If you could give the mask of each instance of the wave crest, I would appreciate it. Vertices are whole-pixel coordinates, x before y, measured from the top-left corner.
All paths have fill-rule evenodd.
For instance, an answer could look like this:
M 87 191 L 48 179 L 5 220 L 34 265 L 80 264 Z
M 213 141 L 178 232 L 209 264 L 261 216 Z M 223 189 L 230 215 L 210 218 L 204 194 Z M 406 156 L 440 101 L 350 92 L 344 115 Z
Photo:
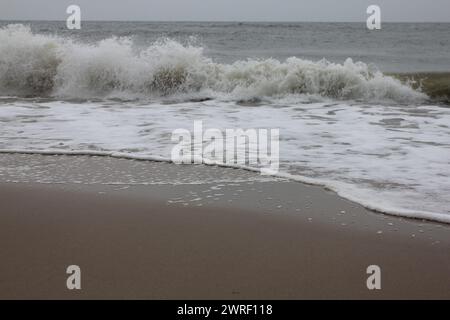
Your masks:
M 126 38 L 109 38 L 94 44 L 85 44 L 53 36 L 33 34 L 29 27 L 15 24 L 0 29 L 0 89 L 4 95 L 34 96 L 50 96 L 62 98 L 119 97 L 135 98 L 172 95 L 179 93 L 197 93 L 206 92 L 210 95 L 223 96 L 233 99 L 251 99 L 265 97 L 281 97 L 292 94 L 311 95 L 340 99 L 352 99 L 369 101 L 390 100 L 400 102 L 412 102 L 427 99 L 426 95 L 362 62 L 354 62 L 349 58 L 342 64 L 333 63 L 323 60 L 316 62 L 293 57 L 283 62 L 273 59 L 258 60 L 250 59 L 229 64 L 217 63 L 205 56 L 201 47 L 181 44 L 169 39 L 160 40 L 143 49 L 136 48 L 131 40 Z

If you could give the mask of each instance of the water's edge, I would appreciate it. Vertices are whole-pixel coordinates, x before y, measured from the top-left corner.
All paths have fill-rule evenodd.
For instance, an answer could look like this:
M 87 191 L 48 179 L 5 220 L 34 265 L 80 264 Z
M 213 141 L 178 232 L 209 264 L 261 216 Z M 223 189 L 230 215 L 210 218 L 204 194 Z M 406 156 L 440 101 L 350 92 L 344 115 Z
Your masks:
M 309 185 L 321 186 L 330 191 L 334 192 L 340 197 L 360 205 L 369 210 L 380 213 L 395 216 L 438 222 L 446 224 L 450 224 L 450 215 L 424 211 L 416 211 L 397 208 L 384 208 L 374 203 L 369 203 L 360 199 L 340 188 L 336 182 L 328 181 L 280 172 L 274 173 L 264 169 L 264 174 L 286 179 Z M 84 150 L 61 151 L 43 150 L 10 150 L 0 149 L 0 154 L 24 154 L 33 155 L 56 156 L 90 156 L 109 157 L 123 159 L 142 161 L 163 162 L 175 164 L 170 159 L 154 156 L 135 156 L 130 154 L 118 152 L 111 152 Z M 231 165 L 222 163 L 212 162 L 205 159 L 203 165 L 224 167 L 249 171 L 261 174 L 261 169 L 242 165 Z

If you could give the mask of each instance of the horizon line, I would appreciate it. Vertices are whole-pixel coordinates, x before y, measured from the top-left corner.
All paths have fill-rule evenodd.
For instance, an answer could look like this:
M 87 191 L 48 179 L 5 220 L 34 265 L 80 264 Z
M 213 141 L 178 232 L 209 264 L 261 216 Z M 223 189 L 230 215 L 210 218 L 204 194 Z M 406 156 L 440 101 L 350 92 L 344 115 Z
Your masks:
M 172 22 L 189 22 L 212 23 L 278 23 L 366 23 L 366 20 L 356 21 L 334 21 L 312 20 L 300 20 L 294 21 L 284 20 L 137 20 L 115 19 L 83 19 L 82 22 L 165 22 L 163 23 Z M 65 19 L 61 20 L 53 19 L 0 19 L 0 22 L 17 21 L 45 22 L 65 22 Z M 450 21 L 411 21 L 400 21 L 388 20 L 386 21 L 382 21 L 382 23 L 423 23 L 450 24 Z

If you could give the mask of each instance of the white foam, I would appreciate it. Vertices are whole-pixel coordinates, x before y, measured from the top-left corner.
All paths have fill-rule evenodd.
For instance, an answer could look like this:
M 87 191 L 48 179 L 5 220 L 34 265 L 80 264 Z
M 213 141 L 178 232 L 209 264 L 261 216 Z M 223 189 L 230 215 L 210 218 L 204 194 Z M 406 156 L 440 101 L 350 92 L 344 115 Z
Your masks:
M 275 59 L 237 61 L 232 64 L 217 63 L 204 55 L 202 47 L 182 44 L 168 39 L 158 41 L 146 48 L 139 48 L 128 38 L 109 38 L 93 44 L 78 43 L 69 39 L 31 33 L 29 28 L 22 25 L 9 25 L 0 29 L 0 88 L 3 94 L 26 96 L 49 96 L 61 98 L 98 98 L 145 99 L 163 96 L 185 94 L 197 94 L 201 96 L 217 98 L 221 97 L 234 100 L 270 97 L 281 98 L 291 94 L 371 101 L 389 100 L 403 103 L 423 101 L 427 96 L 394 79 L 384 75 L 374 67 L 361 62 L 354 62 L 349 58 L 341 64 L 333 63 L 323 60 L 316 62 L 293 57 L 281 62 Z
M 35 103 L 27 102 L 4 103 L 0 109 L 0 149 L 4 152 L 99 155 L 144 160 L 169 161 L 172 147 L 171 134 L 174 129 L 183 128 L 193 131 L 193 121 L 203 119 L 204 128 L 280 128 L 280 172 L 278 176 L 312 184 L 324 185 L 344 197 L 377 211 L 411 217 L 434 220 L 447 223 L 450 212 L 448 197 L 450 193 L 450 141 L 450 109 L 433 106 L 391 106 L 335 103 L 296 103 L 292 105 L 263 105 L 251 108 L 221 101 L 209 101 L 201 103 L 181 103 L 173 105 L 150 104 L 152 105 L 91 103 L 75 104 L 64 102 Z M 204 159 L 206 164 L 227 166 L 214 159 Z M 261 169 L 235 165 L 234 167 L 257 171 Z

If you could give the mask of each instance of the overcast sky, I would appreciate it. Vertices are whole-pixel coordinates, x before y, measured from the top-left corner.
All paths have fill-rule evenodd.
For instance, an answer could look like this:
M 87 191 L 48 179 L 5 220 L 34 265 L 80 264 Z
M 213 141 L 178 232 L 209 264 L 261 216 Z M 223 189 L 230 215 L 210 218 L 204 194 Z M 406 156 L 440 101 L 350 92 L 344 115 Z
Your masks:
M 365 21 L 367 16 L 366 9 L 370 4 L 376 4 L 381 7 L 382 21 L 443 22 L 450 22 L 450 0 L 125 0 L 121 1 L 115 0 L 0 0 L 0 20 L 65 20 L 67 16 L 65 12 L 68 5 L 76 4 L 81 7 L 83 20 L 122 20 L 179 21 Z

